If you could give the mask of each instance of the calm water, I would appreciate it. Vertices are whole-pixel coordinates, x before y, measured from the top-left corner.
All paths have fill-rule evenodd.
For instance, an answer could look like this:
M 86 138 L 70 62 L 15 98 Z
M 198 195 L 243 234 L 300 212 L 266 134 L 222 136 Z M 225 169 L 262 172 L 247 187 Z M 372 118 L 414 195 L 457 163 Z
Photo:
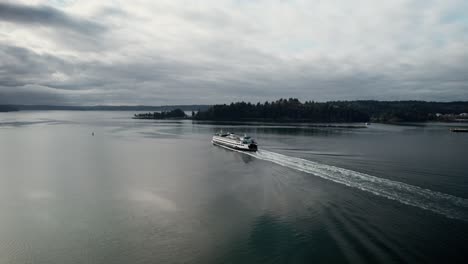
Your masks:
M 313 128 L 307 125 L 203 123 L 187 121 L 154 121 L 130 119 L 132 112 L 34 112 L 0 113 L 0 263 L 317 263 L 428 263 L 465 262 L 468 255 L 468 134 L 449 133 L 447 124 L 408 125 L 402 126 L 373 124 L 368 128 L 361 129 Z M 255 154 L 244 154 L 210 145 L 211 134 L 220 129 L 252 134 L 260 144 L 261 150 Z

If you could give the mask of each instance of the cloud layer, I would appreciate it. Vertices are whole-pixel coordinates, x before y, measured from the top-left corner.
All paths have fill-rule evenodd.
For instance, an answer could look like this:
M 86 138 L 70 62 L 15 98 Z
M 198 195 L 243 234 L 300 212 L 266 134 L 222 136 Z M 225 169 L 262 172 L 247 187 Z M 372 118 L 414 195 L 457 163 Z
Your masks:
M 241 100 L 257 102 L 285 97 L 297 97 L 303 100 L 337 100 L 360 99 L 399 100 L 411 99 L 432 100 L 468 100 L 468 4 L 461 0 L 431 1 L 377 1 L 365 0 L 351 1 L 265 1 L 261 0 L 251 1 L 236 0 L 226 1 L 176 1 L 172 0 L 98 1 L 87 0 L 77 1 L 4 1 L 0 1 L 0 103 L 89 105 L 94 104 L 182 104 L 227 102 Z

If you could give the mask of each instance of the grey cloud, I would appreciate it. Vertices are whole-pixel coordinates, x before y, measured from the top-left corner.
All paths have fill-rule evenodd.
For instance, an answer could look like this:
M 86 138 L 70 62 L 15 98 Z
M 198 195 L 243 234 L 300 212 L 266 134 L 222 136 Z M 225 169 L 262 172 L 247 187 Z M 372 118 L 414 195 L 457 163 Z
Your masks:
M 48 55 L 41 55 L 27 49 L 23 48 L 0 44 L 0 56 L 2 59 L 0 62 L 0 86 L 20 86 L 30 84 L 35 84 L 43 80 L 47 80 L 51 74 L 58 70 L 63 71 L 67 71 L 67 63 L 54 56 Z
M 122 104 L 227 103 L 234 100 L 261 101 L 277 99 L 281 97 L 297 97 L 303 100 L 335 100 L 358 99 L 404 100 L 409 99 L 436 100 L 468 100 L 468 54 L 466 48 L 466 37 L 460 36 L 458 27 L 440 27 L 412 18 L 412 9 L 398 4 L 397 13 L 376 12 L 378 27 L 366 31 L 369 22 L 367 18 L 359 23 L 359 15 L 349 16 L 341 9 L 341 17 L 331 20 L 326 17 L 327 10 L 340 11 L 340 5 L 327 4 L 322 11 L 302 14 L 302 7 L 288 2 L 276 7 L 274 2 L 259 3 L 258 7 L 234 10 L 227 4 L 182 5 L 149 2 L 129 7 L 130 2 L 110 3 L 90 2 L 67 5 L 67 10 L 86 11 L 90 16 L 80 17 L 53 7 L 0 3 L 0 34 L 0 100 L 27 103 L 59 102 L 69 104 Z M 434 43 L 440 38 L 450 44 L 434 48 Z M 23 28 L 17 33 L 30 41 L 25 41 L 13 33 L 17 27 Z M 395 23 L 392 14 L 401 19 L 403 27 Z M 347 28 L 348 16 L 356 23 Z M 373 5 L 374 11 L 380 11 L 378 5 Z M 410 13 L 400 14 L 400 9 Z M 363 52 L 364 46 L 371 47 Z M 443 28 L 444 36 L 439 34 Z
M 29 49 L 0 44 L 0 101 L 4 103 L 45 104 L 122 104 L 225 103 L 236 100 L 259 101 L 272 100 L 282 97 L 297 97 L 303 100 L 331 100 L 364 99 L 399 100 L 411 99 L 432 100 L 451 100 L 468 98 L 468 87 L 464 73 L 468 71 L 468 60 L 462 59 L 451 61 L 449 69 L 432 65 L 410 65 L 404 68 L 386 72 L 381 69 L 363 71 L 356 69 L 350 61 L 351 70 L 346 74 L 334 72 L 328 69 L 337 68 L 336 62 L 325 60 L 312 63 L 283 60 L 252 49 L 238 48 L 235 44 L 220 42 L 218 47 L 208 46 L 211 51 L 223 55 L 222 59 L 211 61 L 207 63 L 182 59 L 170 54 L 157 54 L 151 53 L 142 61 L 130 57 L 118 63 L 88 60 L 84 61 L 71 57 L 62 57 L 37 53 Z M 52 78 L 56 72 L 62 73 L 69 78 L 61 80 Z
M 7 87 L 0 85 L 0 104 L 49 104 L 54 105 L 67 104 L 68 101 L 69 100 L 62 95 L 44 87 L 27 85 L 28 86 Z
M 106 27 L 96 22 L 89 20 L 69 15 L 64 12 L 54 8 L 46 6 L 30 6 L 7 3 L 0 3 L 0 21 L 4 21 L 13 23 L 38 25 L 65 29 L 86 34 L 97 34 L 105 31 Z
M 200 67 L 182 62 L 161 58 L 149 63 L 129 62 L 115 65 L 98 63 L 80 65 L 75 63 L 65 64 L 62 68 L 80 68 L 74 73 L 79 73 L 82 77 L 68 81 L 55 83 L 49 80 L 46 71 L 36 77 L 38 84 L 54 89 L 72 104 L 107 104 L 111 103 L 148 104 L 193 103 L 193 102 L 208 103 L 218 102 L 227 103 L 233 100 L 261 101 L 272 100 L 282 97 L 296 97 L 306 100 L 380 99 L 387 100 L 418 99 L 425 100 L 453 100 L 453 98 L 468 98 L 468 91 L 466 83 L 461 83 L 457 86 L 451 85 L 443 80 L 421 83 L 417 76 L 409 80 L 403 80 L 376 73 L 353 73 L 341 76 L 319 75 L 312 72 L 300 74 L 293 70 L 284 71 L 284 66 L 271 71 L 245 70 L 241 71 L 222 64 Z M 32 100 L 36 97 L 42 101 L 51 96 L 49 92 L 41 98 L 38 93 L 29 95 L 28 100 Z M 87 89 L 91 89 L 90 93 L 80 93 Z M 26 75 L 19 79 L 28 79 Z M 72 69 L 69 74 L 74 75 Z

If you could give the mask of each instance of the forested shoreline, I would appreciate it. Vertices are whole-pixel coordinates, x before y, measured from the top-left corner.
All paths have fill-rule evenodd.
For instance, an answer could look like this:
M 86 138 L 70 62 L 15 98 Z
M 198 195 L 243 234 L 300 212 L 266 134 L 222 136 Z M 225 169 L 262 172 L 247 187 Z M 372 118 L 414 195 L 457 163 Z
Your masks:
M 243 121 L 271 121 L 286 122 L 290 121 L 299 122 L 321 122 L 325 123 L 334 122 L 412 122 L 439 121 L 462 121 L 468 118 L 464 113 L 468 113 L 468 102 L 436 102 L 414 101 L 375 101 L 371 100 L 365 101 L 341 101 L 319 102 L 309 101 L 301 102 L 295 98 L 281 99 L 272 102 L 258 103 L 254 104 L 246 102 L 239 102 L 228 104 L 214 105 L 205 111 L 200 111 L 192 117 L 196 120 Z
M 135 114 L 133 118 L 136 119 L 179 119 L 186 118 L 185 112 L 180 109 L 175 109 L 170 111 L 154 112 Z
M 135 114 L 134 119 L 175 119 L 190 118 L 194 120 L 231 121 L 257 121 L 290 122 L 342 123 L 349 122 L 377 122 L 386 123 L 440 121 L 445 122 L 468 122 L 468 101 L 448 102 L 402 101 L 384 101 L 366 100 L 321 102 L 309 101 L 302 102 L 295 98 L 289 98 L 263 103 L 237 102 L 229 104 L 205 105 L 151 106 L 125 106 L 125 108 L 110 106 L 89 107 L 83 106 L 72 108 L 74 110 L 147 110 L 153 110 L 154 112 Z M 22 110 L 43 109 L 36 106 L 30 106 L 0 105 L 0 112 L 5 112 Z M 65 110 L 58 106 L 47 106 L 46 110 Z M 199 110 L 186 117 L 184 111 Z

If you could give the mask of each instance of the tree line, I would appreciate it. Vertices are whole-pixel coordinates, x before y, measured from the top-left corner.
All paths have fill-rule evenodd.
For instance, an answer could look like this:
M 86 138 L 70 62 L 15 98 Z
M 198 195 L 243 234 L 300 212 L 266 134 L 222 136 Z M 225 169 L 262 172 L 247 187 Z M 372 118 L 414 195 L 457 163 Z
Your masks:
M 156 112 L 150 113 L 152 112 L 146 113 L 136 114 L 134 115 L 134 119 L 174 119 L 185 118 L 186 116 L 184 112 L 180 109 L 176 109 L 169 111 Z
M 198 120 L 253 121 L 255 120 L 268 121 L 273 121 L 318 122 L 416 122 L 438 120 L 438 114 L 457 114 L 468 112 L 468 102 L 446 102 L 404 101 L 376 101 L 372 100 L 319 102 L 309 101 L 301 102 L 296 98 L 290 98 L 288 99 L 281 99 L 274 101 L 254 104 L 247 102 L 239 102 L 228 104 L 222 104 L 214 105 L 206 110 L 197 113 L 193 115 L 193 119 Z

